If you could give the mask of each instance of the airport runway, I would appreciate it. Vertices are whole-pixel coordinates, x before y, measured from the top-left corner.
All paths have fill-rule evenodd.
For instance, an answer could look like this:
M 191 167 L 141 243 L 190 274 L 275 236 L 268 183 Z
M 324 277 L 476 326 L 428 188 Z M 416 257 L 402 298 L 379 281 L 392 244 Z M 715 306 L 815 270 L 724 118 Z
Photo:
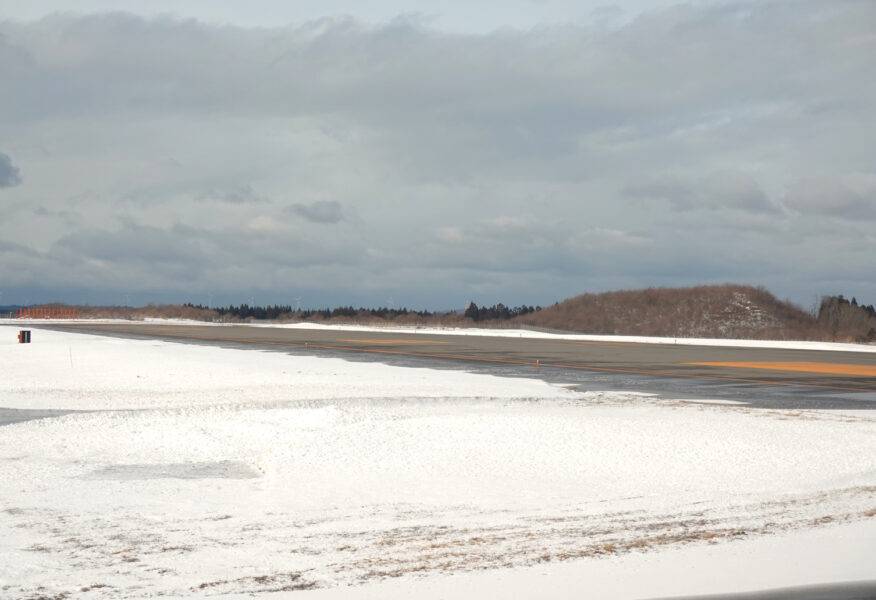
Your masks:
M 732 399 L 770 408 L 815 408 L 876 409 L 876 357 L 875 353 L 630 343 L 416 333 L 370 332 L 330 329 L 290 329 L 237 325 L 209 326 L 131 322 L 110 324 L 88 323 L 39 325 L 43 327 L 86 333 L 271 349 L 297 353 L 306 352 L 355 360 L 377 360 L 393 364 L 459 369 L 513 376 L 539 377 L 549 381 L 578 385 L 584 389 L 626 389 L 651 392 L 669 396 Z

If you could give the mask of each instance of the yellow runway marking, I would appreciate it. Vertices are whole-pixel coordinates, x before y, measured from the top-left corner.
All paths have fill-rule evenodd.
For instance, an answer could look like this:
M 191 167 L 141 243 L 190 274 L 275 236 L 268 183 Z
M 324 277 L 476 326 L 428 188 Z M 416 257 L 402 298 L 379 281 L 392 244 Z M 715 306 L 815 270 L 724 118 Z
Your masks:
M 866 365 L 810 362 L 695 362 L 686 364 L 708 366 L 786 371 L 829 374 L 876 377 L 876 366 Z
M 446 341 L 428 340 L 393 339 L 339 339 L 340 342 L 360 343 L 380 345 L 388 345 L 405 344 L 409 345 L 430 344 L 447 344 L 451 343 Z
M 620 342 L 598 341 L 579 341 L 575 342 L 572 342 L 576 345 L 592 345 L 615 346 L 642 346 L 647 344 L 631 342 Z

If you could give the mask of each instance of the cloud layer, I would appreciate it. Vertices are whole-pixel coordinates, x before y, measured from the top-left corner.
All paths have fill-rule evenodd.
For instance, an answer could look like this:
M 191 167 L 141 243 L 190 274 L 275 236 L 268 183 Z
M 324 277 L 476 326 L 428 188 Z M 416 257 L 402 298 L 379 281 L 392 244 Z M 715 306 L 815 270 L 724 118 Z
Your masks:
M 549 27 L 478 35 L 442 32 L 399 19 L 378 27 L 340 17 L 280 28 L 250 29 L 180 20 L 113 14 L 0 23 L 0 121 L 4 145 L 28 178 L 0 153 L 0 200 L 6 217 L 0 223 L 0 263 L 8 302 L 23 289 L 32 300 L 113 301 L 122 293 L 140 300 L 240 301 L 254 295 L 266 302 L 303 296 L 306 304 L 394 302 L 433 308 L 460 306 L 466 301 L 544 304 L 581 292 L 616 288 L 735 281 L 760 284 L 806 304 L 814 294 L 840 292 L 876 300 L 873 262 L 876 222 L 876 80 L 870 75 L 876 51 L 876 5 L 869 1 L 733 2 L 661 9 L 617 28 Z
M 10 157 L 0 152 L 0 188 L 10 187 L 18 185 L 21 182 L 19 170 L 12 163 Z

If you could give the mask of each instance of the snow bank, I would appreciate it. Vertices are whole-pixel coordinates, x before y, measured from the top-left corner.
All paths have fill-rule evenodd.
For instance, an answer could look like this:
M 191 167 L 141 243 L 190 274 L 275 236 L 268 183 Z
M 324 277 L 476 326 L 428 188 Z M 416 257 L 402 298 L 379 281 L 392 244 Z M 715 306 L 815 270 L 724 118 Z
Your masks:
M 538 381 L 157 341 L 127 340 L 45 331 L 30 345 L 16 345 L 12 327 L 0 327 L 0 408 L 73 410 L 65 415 L 0 426 L 0 597 L 50 596 L 69 593 L 96 598 L 153 596 L 235 596 L 311 590 L 314 595 L 392 593 L 417 597 L 460 581 L 474 598 L 514 589 L 538 597 L 544 589 L 585 590 L 599 597 L 641 597 L 636 590 L 618 580 L 650 563 L 677 574 L 691 555 L 702 569 L 727 569 L 711 548 L 741 548 L 766 556 L 778 549 L 798 555 L 833 557 L 810 545 L 826 538 L 826 553 L 852 531 L 876 542 L 872 518 L 876 504 L 876 424 L 871 417 L 813 411 L 759 411 L 733 405 L 685 404 L 639 394 L 607 392 L 579 394 Z M 779 570 L 766 563 L 757 572 L 757 586 L 814 582 L 809 571 Z M 820 577 L 858 577 L 871 556 L 864 552 Z M 746 587 L 725 578 L 708 591 L 721 592 Z M 770 546 L 785 536 L 804 541 L 803 545 Z
M 793 349 L 857 352 L 876 352 L 876 345 L 843 343 L 798 341 L 695 338 L 680 338 L 645 336 L 570 334 L 563 334 L 521 329 L 449 328 L 427 327 L 375 327 L 351 325 L 330 325 L 309 323 L 283 324 L 257 324 L 251 326 L 305 329 L 331 329 L 370 332 L 413 333 L 429 335 L 445 335 L 480 336 L 562 340 L 652 344 L 670 344 L 708 346 Z

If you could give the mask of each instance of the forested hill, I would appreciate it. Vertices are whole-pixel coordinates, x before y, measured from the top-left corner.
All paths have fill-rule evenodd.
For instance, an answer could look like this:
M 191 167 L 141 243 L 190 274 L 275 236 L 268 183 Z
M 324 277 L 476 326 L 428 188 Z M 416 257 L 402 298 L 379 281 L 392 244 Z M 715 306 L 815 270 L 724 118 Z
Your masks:
M 681 288 L 653 288 L 580 295 L 534 313 L 515 318 L 516 324 L 594 334 L 635 335 L 679 337 L 864 341 L 876 341 L 876 313 L 872 306 L 858 306 L 856 301 L 849 301 L 840 296 L 824 298 L 817 314 L 813 315 L 787 301 L 779 300 L 765 289 L 739 285 L 724 285 Z

